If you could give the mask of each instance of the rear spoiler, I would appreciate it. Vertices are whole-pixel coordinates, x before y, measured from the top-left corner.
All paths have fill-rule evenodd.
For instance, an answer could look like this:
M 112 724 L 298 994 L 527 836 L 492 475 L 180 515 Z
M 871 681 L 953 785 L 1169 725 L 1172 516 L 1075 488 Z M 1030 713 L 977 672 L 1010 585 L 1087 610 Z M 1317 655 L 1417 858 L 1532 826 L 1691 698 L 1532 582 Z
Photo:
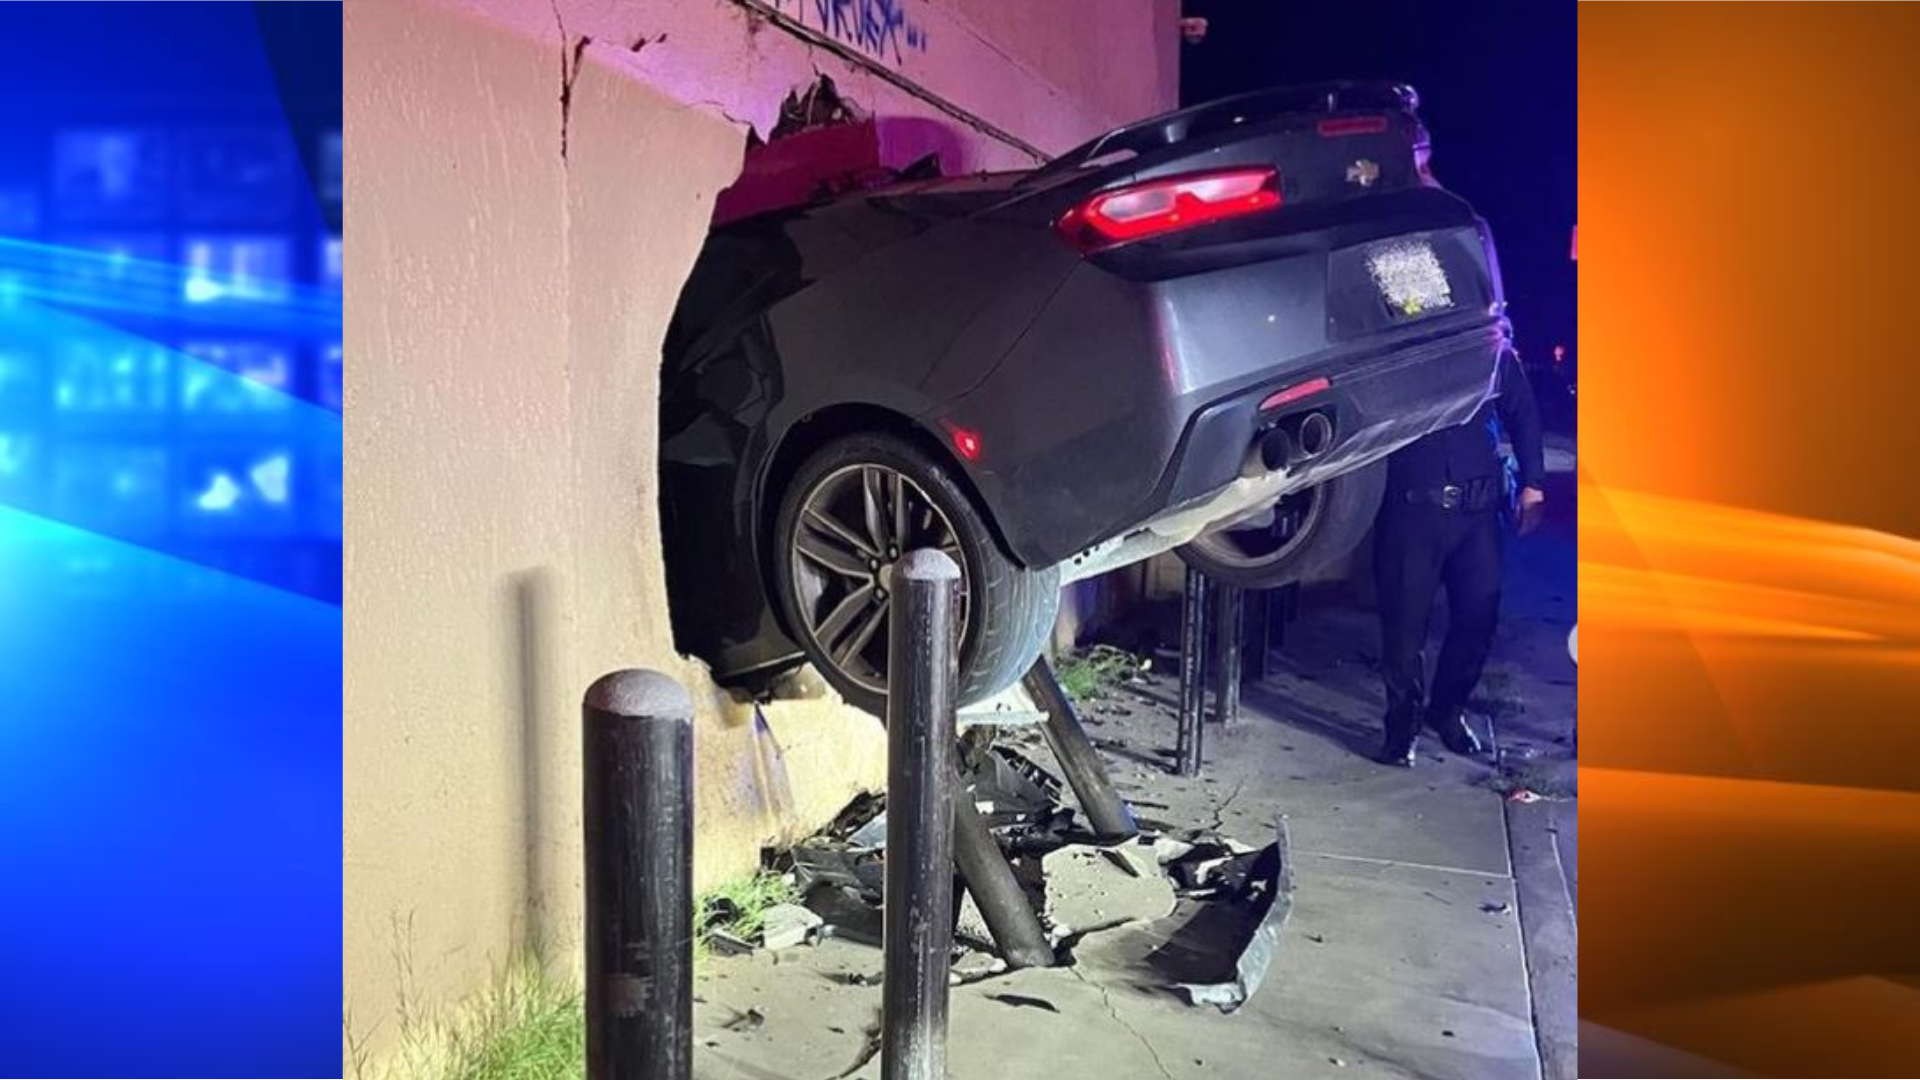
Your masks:
M 1418 94 L 1411 86 L 1393 83 L 1344 81 L 1271 88 L 1225 98 L 1154 117 L 1112 131 L 1067 152 L 1029 174 L 1016 185 L 1024 188 L 1072 171 L 1109 154 L 1125 152 L 1140 153 L 1177 144 L 1198 133 L 1218 130 L 1232 124 L 1296 114 L 1334 113 L 1348 110 L 1389 109 L 1415 113 L 1419 104 Z

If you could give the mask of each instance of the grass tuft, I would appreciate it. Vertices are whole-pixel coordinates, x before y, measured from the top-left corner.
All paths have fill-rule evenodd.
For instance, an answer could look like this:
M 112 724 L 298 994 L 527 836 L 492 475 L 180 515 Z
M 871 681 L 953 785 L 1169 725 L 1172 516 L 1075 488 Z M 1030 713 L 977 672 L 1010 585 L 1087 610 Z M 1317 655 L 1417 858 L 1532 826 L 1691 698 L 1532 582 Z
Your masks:
M 364 1033 L 357 1033 L 350 1016 L 344 1016 L 350 1080 L 577 1080 L 584 1075 L 585 1032 L 583 999 L 579 988 L 554 978 L 533 961 L 518 962 L 497 975 L 494 987 L 461 1006 L 426 1016 L 414 996 L 411 967 L 411 924 L 396 925 L 396 955 L 402 960 L 398 1045 L 377 1067 L 364 1047 Z M 749 941 L 759 933 L 770 906 L 798 900 L 795 887 L 786 876 L 764 871 L 726 884 L 695 899 L 696 968 L 703 967 L 709 955 L 708 938 L 717 929 Z
M 1063 689 L 1076 701 L 1090 701 L 1099 700 L 1109 695 L 1140 669 L 1140 660 L 1129 652 L 1112 646 L 1098 645 L 1086 650 L 1061 657 L 1055 664 L 1056 673 Z
M 1548 762 L 1525 762 L 1506 768 L 1488 778 L 1485 783 L 1488 788 L 1503 796 L 1507 796 L 1521 790 L 1528 790 L 1545 798 L 1556 799 L 1577 797 L 1577 787 L 1571 769 L 1556 769 Z
M 584 1074 L 585 1031 L 583 1002 L 579 990 L 557 980 L 531 961 L 521 962 L 501 974 L 490 990 L 461 1006 L 427 1019 L 411 1004 L 401 1010 L 398 1046 L 377 1067 L 363 1049 L 353 1041 L 349 1018 L 348 1075 L 352 1080 L 576 1080 Z
M 799 902 L 799 895 L 792 881 L 785 875 L 769 871 L 762 871 L 723 885 L 699 897 L 696 902 L 695 926 L 701 945 L 705 945 L 714 931 L 723 931 L 736 938 L 751 941 L 762 931 L 767 910 L 779 904 Z
M 479 1011 L 479 1022 L 465 1038 L 454 1040 L 444 1080 L 575 1080 L 584 1074 L 584 1008 L 578 992 L 535 973 L 511 979 Z

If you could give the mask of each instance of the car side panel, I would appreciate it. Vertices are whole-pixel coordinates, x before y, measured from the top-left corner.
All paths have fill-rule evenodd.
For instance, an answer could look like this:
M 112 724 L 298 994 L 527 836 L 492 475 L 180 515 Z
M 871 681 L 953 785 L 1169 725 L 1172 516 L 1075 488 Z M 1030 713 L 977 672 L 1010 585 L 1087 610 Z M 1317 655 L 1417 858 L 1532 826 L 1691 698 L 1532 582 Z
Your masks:
M 1121 515 L 1140 503 L 1160 478 L 1192 405 L 1182 392 L 1182 372 L 1160 329 L 1153 286 L 1125 281 L 1084 264 L 1074 271 L 1040 316 L 984 382 L 960 398 L 943 404 L 934 422 L 958 424 L 982 435 L 982 453 L 968 468 L 1017 560 L 1029 566 L 1049 566 L 1061 557 L 1056 538 L 1075 538 L 1124 526 Z
M 947 397 L 982 380 L 1079 263 L 1043 233 L 1008 221 L 955 224 L 952 200 L 891 198 L 837 203 L 715 234 L 687 289 L 689 297 L 702 288 L 708 314 L 726 311 L 732 320 L 670 334 L 662 397 L 662 509 L 677 646 L 706 659 L 722 678 L 794 659 L 799 652 L 780 627 L 761 548 L 784 493 L 769 470 L 786 440 L 819 437 L 804 427 L 825 409 L 862 404 L 916 423 Z

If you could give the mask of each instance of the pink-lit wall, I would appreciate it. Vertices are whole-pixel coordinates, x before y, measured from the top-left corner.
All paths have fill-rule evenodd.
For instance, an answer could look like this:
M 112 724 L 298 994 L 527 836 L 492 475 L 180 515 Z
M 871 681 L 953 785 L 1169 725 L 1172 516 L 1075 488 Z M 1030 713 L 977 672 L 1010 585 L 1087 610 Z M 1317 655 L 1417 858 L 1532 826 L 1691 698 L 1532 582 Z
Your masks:
M 844 95 L 878 116 L 926 118 L 952 128 L 965 153 L 955 164 L 962 170 L 1031 167 L 1038 159 L 1030 151 L 974 128 L 927 98 L 946 102 L 1045 155 L 1056 154 L 1112 127 L 1175 107 L 1178 87 L 1178 0 L 1028 0 L 556 0 L 446 0 L 480 18 L 582 48 L 593 50 L 607 64 L 686 104 L 768 133 L 786 94 L 822 73 L 832 77 Z M 880 68 L 921 91 L 916 94 L 875 72 Z M 831 42 L 831 48 L 809 44 L 809 34 Z
M 708 885 L 753 868 L 760 845 L 807 833 L 884 772 L 880 727 L 813 687 L 765 709 L 778 752 L 757 732 L 752 708 L 731 700 L 671 647 L 656 518 L 657 359 L 666 323 L 720 192 L 738 173 L 748 125 L 767 132 L 788 92 L 830 74 L 845 97 L 898 130 L 918 129 L 960 169 L 1019 167 L 1132 118 L 1173 105 L 1177 33 L 1173 0 L 1030 3 L 1018 16 L 987 0 L 889 0 L 883 34 L 849 30 L 844 0 L 345 0 L 347 209 L 356 243 L 347 260 L 347 473 L 343 980 L 345 1075 L 436 1075 L 434 1015 L 483 988 L 533 941 L 564 962 L 577 955 L 580 900 L 578 697 L 592 677 L 618 666 L 653 666 L 686 682 L 696 702 L 696 879 Z

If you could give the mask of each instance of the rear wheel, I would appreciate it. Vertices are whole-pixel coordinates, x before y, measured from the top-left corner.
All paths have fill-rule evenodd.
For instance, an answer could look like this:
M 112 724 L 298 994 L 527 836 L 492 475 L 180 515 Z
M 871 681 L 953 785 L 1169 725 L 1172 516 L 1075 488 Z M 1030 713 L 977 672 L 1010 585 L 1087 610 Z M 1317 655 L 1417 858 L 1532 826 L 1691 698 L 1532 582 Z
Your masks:
M 774 565 L 779 604 L 790 632 L 822 674 L 850 703 L 883 716 L 887 684 L 888 604 L 895 564 L 909 550 L 934 547 L 952 557 L 961 570 L 959 701 L 969 705 L 1003 690 L 1017 680 L 1042 649 L 1058 606 L 1059 571 L 1029 571 L 1014 564 L 1001 550 L 982 516 L 945 466 L 907 440 L 883 433 L 846 436 L 816 451 L 796 472 L 776 517 Z
M 1176 550 L 1183 561 L 1217 580 L 1252 588 L 1274 588 L 1297 582 L 1345 556 L 1364 538 L 1380 506 L 1385 484 L 1385 464 L 1374 464 L 1282 497 L 1271 512 L 1203 534 Z

